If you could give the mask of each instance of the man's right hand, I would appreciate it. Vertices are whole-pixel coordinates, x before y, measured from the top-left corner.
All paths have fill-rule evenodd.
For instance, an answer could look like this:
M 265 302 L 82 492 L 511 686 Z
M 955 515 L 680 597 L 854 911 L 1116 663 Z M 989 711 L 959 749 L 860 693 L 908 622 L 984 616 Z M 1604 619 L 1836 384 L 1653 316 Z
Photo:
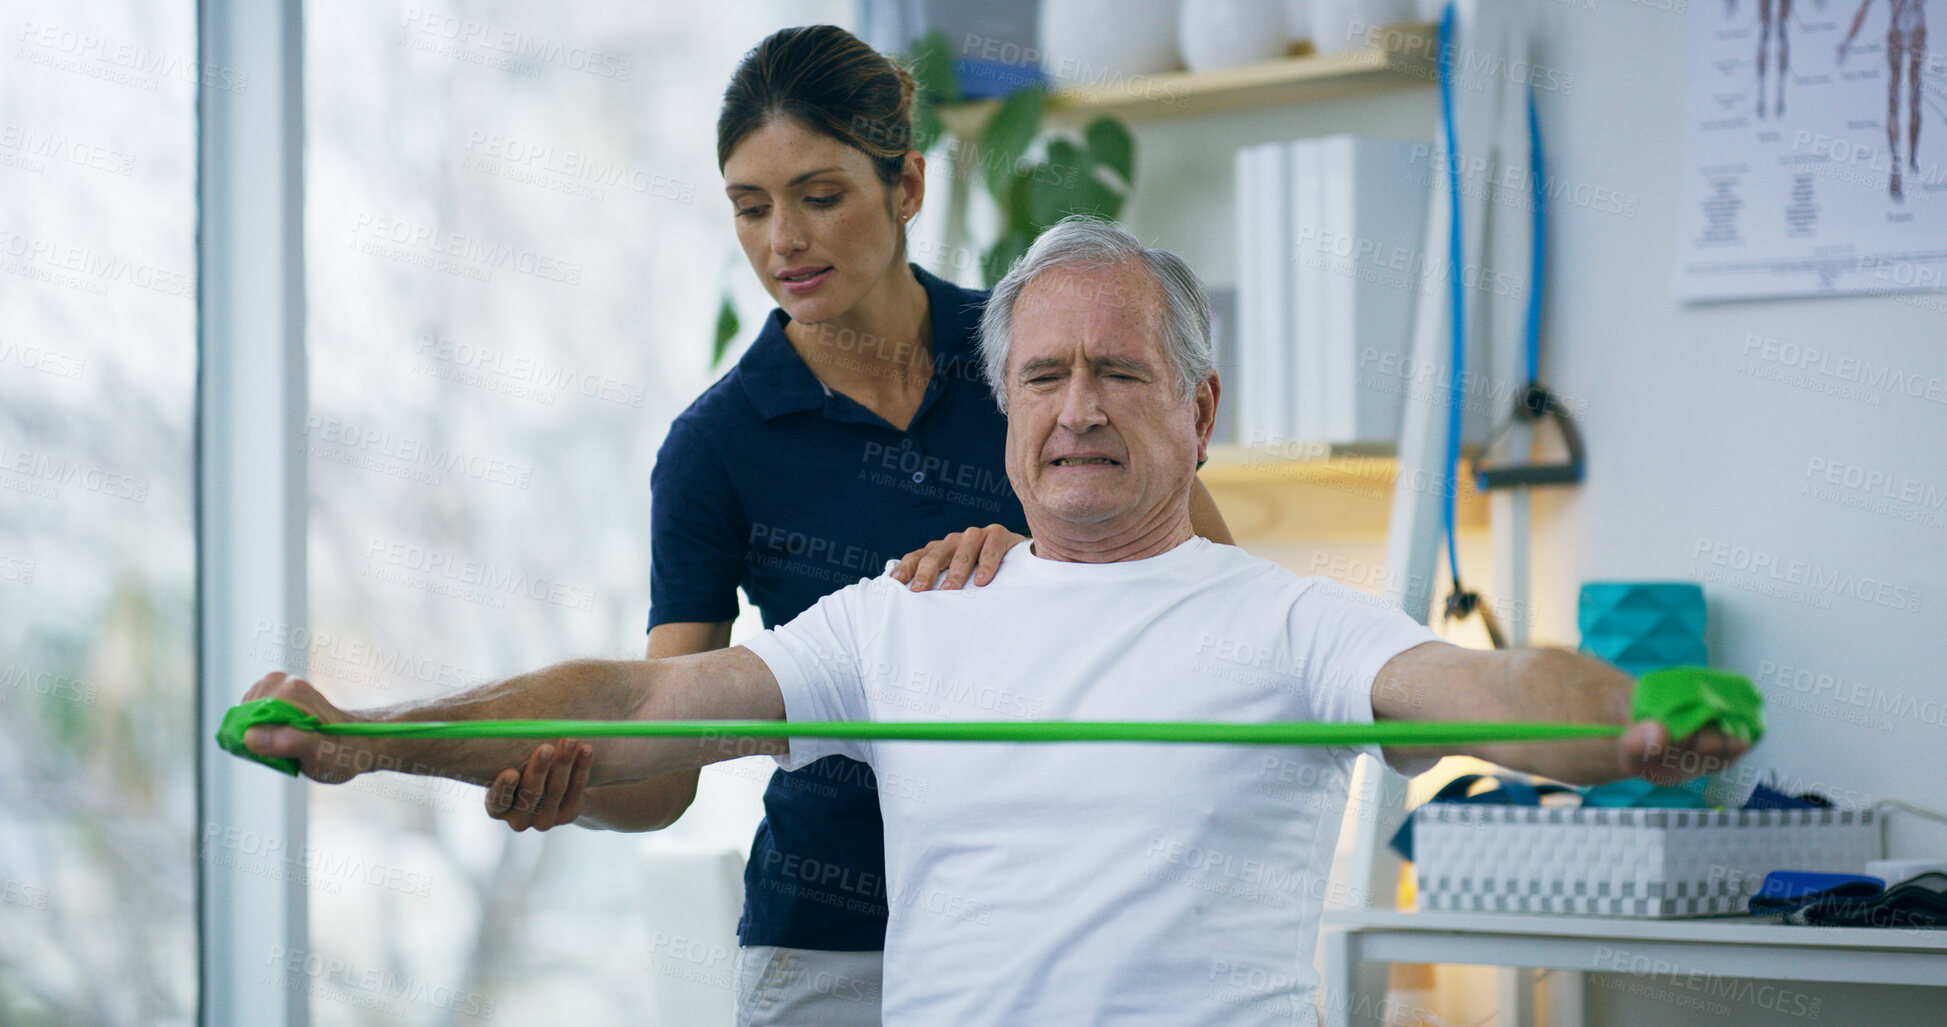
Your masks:
M 375 755 L 360 744 L 364 739 L 328 736 L 287 726 L 256 726 L 246 731 L 245 742 L 249 750 L 264 756 L 297 758 L 303 774 L 322 783 L 341 783 L 375 767 Z M 333 705 L 305 680 L 274 671 L 258 681 L 243 697 L 243 702 L 268 698 L 282 700 L 302 709 L 324 723 L 339 723 L 357 719 Z
M 543 744 L 534 751 L 523 768 L 510 768 L 501 772 L 486 792 L 485 805 L 488 816 L 505 821 L 516 832 L 532 827 L 539 832 L 574 822 L 579 816 L 587 790 L 593 751 L 591 746 L 564 739 L 553 745 Z

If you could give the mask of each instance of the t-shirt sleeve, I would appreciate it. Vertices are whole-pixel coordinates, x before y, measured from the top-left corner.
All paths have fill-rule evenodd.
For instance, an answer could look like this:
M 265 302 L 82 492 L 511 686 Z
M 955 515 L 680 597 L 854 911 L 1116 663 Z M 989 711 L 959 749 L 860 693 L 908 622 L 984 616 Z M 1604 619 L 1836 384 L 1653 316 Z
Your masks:
M 748 533 L 742 504 L 721 457 L 699 428 L 679 418 L 662 445 L 651 473 L 651 605 L 648 625 L 688 622 L 714 623 L 735 620 L 739 610 L 736 593 L 745 564 Z
M 777 680 L 784 702 L 786 722 L 871 720 L 862 673 L 861 641 L 864 627 L 873 623 L 869 611 L 872 583 L 868 580 L 832 592 L 791 620 L 761 633 L 742 644 L 764 661 Z M 789 754 L 775 758 L 787 770 L 796 770 L 828 755 L 844 755 L 871 764 L 872 749 L 870 741 L 791 737 Z
M 1314 705 L 1312 716 L 1320 722 L 1367 724 L 1373 723 L 1372 694 L 1378 672 L 1392 657 L 1428 641 L 1440 641 L 1439 636 L 1401 611 L 1368 594 L 1326 579 L 1310 579 L 1292 609 L 1292 649 L 1305 671 Z M 1366 745 L 1358 749 L 1410 776 L 1430 768 L 1437 760 L 1403 757 L 1388 762 L 1378 746 Z

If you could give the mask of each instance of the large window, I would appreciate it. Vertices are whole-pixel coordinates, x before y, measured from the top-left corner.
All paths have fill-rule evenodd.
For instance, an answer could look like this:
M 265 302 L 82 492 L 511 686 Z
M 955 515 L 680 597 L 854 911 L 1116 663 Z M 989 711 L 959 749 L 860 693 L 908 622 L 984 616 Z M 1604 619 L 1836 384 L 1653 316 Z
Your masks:
M 850 19 L 852 3 L 645 4 L 625 2 L 549 5 L 366 0 L 310 7 L 305 26 L 310 525 L 310 633 L 278 642 L 333 696 L 354 707 L 431 696 L 578 655 L 641 656 L 648 600 L 648 472 L 668 422 L 707 385 L 718 302 L 726 286 L 762 297 L 735 244 L 715 162 L 714 124 L 723 88 L 741 54 L 778 26 Z M 697 809 L 671 832 L 635 837 L 570 829 L 516 836 L 482 814 L 478 789 L 384 774 L 311 792 L 311 1007 L 317 1024 L 498 1022 L 693 1023 L 728 1010 L 736 879 L 722 858 L 747 845 L 767 764 L 749 761 L 707 772 Z
M 735 248 L 714 162 L 714 117 L 726 78 L 745 49 L 781 25 L 850 21 L 850 0 L 754 0 L 732 5 L 359 2 L 309 5 L 305 25 L 309 552 L 309 619 L 257 624 L 249 658 L 307 674 L 345 705 L 404 702 L 577 655 L 640 655 L 647 601 L 647 471 L 669 420 L 708 383 L 718 299 L 728 287 L 749 316 L 768 306 Z M 0 98 L 0 791 L 0 1023 L 178 1025 L 197 1016 L 194 450 L 197 89 L 252 90 L 252 71 L 198 60 L 195 3 L 81 0 L 0 5 L 7 46 Z M 304 858 L 262 861 L 261 872 L 308 878 L 309 945 L 267 955 L 262 971 L 305 996 L 317 1024 L 693 1023 L 727 1009 L 738 853 L 747 845 L 767 764 L 747 760 L 706 771 L 697 810 L 670 831 L 640 838 L 574 830 L 516 836 L 482 814 L 478 790 L 381 774 L 345 788 L 313 788 Z
M 5 52 L 0 59 L 0 1022 L 15 1027 L 60 1024 L 177 1025 L 195 1017 L 193 408 L 195 381 L 195 110 L 198 82 L 194 3 L 150 0 L 0 3 Z

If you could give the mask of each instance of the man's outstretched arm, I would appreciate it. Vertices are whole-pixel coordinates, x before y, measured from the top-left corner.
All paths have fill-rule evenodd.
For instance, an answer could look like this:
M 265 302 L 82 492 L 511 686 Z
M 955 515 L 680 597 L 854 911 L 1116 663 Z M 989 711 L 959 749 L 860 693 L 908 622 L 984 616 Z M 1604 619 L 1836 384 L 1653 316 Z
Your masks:
M 323 721 L 414 722 L 450 720 L 558 719 L 615 720 L 738 719 L 782 720 L 785 710 L 777 681 L 765 663 L 743 646 L 660 660 L 572 660 L 437 700 L 359 711 L 341 711 L 303 680 L 272 672 L 250 689 L 244 699 L 277 698 L 295 704 Z M 400 738 L 328 735 L 286 727 L 256 727 L 245 736 L 249 748 L 261 755 L 298 758 L 303 773 L 322 782 L 340 782 L 370 770 L 390 770 L 488 784 L 505 767 L 517 765 L 536 744 L 532 738 L 468 739 Z M 615 738 L 596 746 L 588 775 L 591 785 L 635 780 L 747 755 L 788 753 L 787 739 Z
M 1613 724 L 1629 728 L 1621 738 L 1477 745 L 1436 752 L 1406 749 L 1413 756 L 1470 755 L 1510 768 L 1578 784 L 1599 783 L 1637 775 L 1665 785 L 1719 770 L 1743 755 L 1749 746 L 1708 725 L 1686 739 L 1671 739 L 1665 726 L 1654 721 L 1632 722 L 1630 711 L 1635 679 L 1605 662 L 1565 651 L 1549 649 L 1477 650 L 1431 641 L 1398 654 L 1384 665 L 1373 685 L 1374 720 L 1489 721 L 1528 721 Z

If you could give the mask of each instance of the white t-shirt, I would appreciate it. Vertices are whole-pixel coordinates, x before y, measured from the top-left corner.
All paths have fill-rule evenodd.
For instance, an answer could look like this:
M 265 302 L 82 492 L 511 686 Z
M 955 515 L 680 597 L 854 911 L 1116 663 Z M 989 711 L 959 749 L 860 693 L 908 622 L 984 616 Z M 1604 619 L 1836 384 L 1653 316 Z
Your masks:
M 890 1026 L 1128 1023 L 1249 1025 L 1311 1023 L 1317 924 L 1356 750 L 1141 743 L 958 743 L 791 739 L 787 770 L 839 753 L 874 767 L 884 816 L 889 924 L 885 957 L 884 1022 Z M 1120 720 L 1372 722 L 1371 683 L 1387 659 L 1437 636 L 1402 613 L 1327 579 L 1301 577 L 1239 549 L 1195 538 L 1153 558 L 1100 565 L 1049 561 L 1017 545 L 987 587 L 914 593 L 885 575 L 829 594 L 797 618 L 746 643 L 779 679 L 788 721 Z

